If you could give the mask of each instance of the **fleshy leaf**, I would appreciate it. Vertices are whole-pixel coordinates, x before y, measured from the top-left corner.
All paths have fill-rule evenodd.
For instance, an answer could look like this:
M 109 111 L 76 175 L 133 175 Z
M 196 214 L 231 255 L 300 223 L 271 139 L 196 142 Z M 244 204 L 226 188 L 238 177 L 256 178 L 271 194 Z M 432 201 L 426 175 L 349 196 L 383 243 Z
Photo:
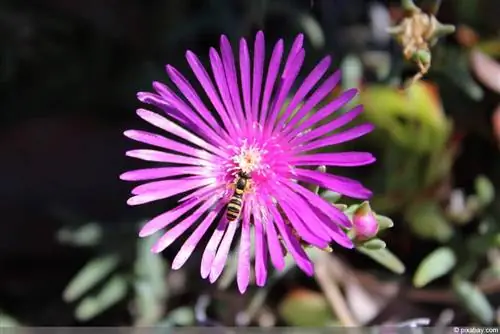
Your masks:
M 96 223 L 90 223 L 79 227 L 75 229 L 64 228 L 58 231 L 57 236 L 58 240 L 63 244 L 69 244 L 74 246 L 85 247 L 89 247 L 97 245 L 101 241 L 103 233 L 102 229 L 100 225 Z
M 388 269 L 398 274 L 401 274 L 405 272 L 405 266 L 391 251 L 386 248 L 375 250 L 371 250 L 364 247 L 357 247 L 356 250 L 365 255 L 371 258 Z
M 367 249 L 368 250 L 376 250 L 383 249 L 386 247 L 386 243 L 382 240 L 377 238 L 373 238 L 360 244 L 361 245 L 357 247 L 362 247 Z
M 141 238 L 137 240 L 138 256 L 135 263 L 135 274 L 150 285 L 153 290 L 153 292 L 158 298 L 163 299 L 168 296 L 167 286 L 165 282 L 167 273 L 167 269 L 164 260 L 161 255 L 157 254 L 151 252 L 151 248 L 158 238 L 153 236 L 152 236 L 148 238 Z
M 437 240 L 441 242 L 445 242 L 451 238 L 454 232 L 437 203 L 430 201 L 425 202 L 412 205 L 405 213 L 407 219 L 413 232 L 422 238 Z
M 380 215 L 376 215 L 376 218 L 379 225 L 379 231 L 385 230 L 393 227 L 394 225 L 393 220 L 385 216 Z
M 492 203 L 494 199 L 495 195 L 495 190 L 493 185 L 490 180 L 483 176 L 480 176 L 476 178 L 475 183 L 475 190 L 480 203 L 483 207 L 488 205 Z
M 74 277 L 63 292 L 63 299 L 68 302 L 74 301 L 80 297 L 99 283 L 112 272 L 115 270 L 118 265 L 120 260 L 119 256 L 115 254 L 111 254 L 94 259 L 87 263 Z
M 456 263 L 456 258 L 454 252 L 450 248 L 446 247 L 442 247 L 435 250 L 428 255 L 424 259 L 420 264 L 413 278 L 413 284 L 419 288 L 423 287 L 432 281 L 447 274 L 455 267 Z
M 124 277 L 117 275 L 108 281 L 98 293 L 92 296 L 87 297 L 76 307 L 75 314 L 76 318 L 81 321 L 87 321 L 107 310 L 122 300 L 127 295 L 127 283 Z
M 297 289 L 288 294 L 283 300 L 278 307 L 278 311 L 280 315 L 285 321 L 289 325 L 300 327 L 322 327 L 330 323 L 335 320 L 330 308 L 324 296 L 320 293 L 314 291 L 302 289 Z
M 452 283 L 454 291 L 461 302 L 468 311 L 483 324 L 488 325 L 492 324 L 494 317 L 494 310 L 484 294 L 475 286 L 471 283 L 467 281 L 455 278 Z

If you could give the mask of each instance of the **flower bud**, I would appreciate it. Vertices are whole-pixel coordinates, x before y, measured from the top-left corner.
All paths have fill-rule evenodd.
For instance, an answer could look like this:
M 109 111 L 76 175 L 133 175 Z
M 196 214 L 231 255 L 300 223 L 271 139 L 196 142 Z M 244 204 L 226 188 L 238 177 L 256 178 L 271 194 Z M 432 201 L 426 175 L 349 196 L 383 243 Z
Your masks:
M 353 215 L 353 229 L 356 235 L 356 239 L 363 240 L 369 239 L 376 236 L 379 228 L 377 220 L 368 202 L 363 202 L 356 210 Z

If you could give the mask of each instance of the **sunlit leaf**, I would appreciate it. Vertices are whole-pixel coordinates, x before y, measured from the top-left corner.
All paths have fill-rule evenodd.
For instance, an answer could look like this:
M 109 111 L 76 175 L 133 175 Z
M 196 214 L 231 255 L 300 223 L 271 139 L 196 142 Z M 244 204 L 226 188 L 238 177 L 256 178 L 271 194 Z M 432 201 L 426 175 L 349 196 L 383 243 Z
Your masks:
M 453 289 L 459 299 L 464 306 L 471 314 L 485 325 L 491 325 L 494 319 L 494 310 L 492 306 L 489 302 L 484 294 L 475 286 L 471 283 L 467 281 L 462 280 L 456 277 L 452 281 Z
M 359 248 L 360 247 L 362 247 L 368 250 L 377 250 L 382 249 L 386 247 L 386 243 L 382 240 L 377 238 L 373 238 L 360 244 Z
M 84 247 L 82 246 L 88 247 L 97 245 L 101 240 L 103 233 L 102 228 L 99 224 L 95 223 L 90 223 L 82 226 L 76 229 L 63 228 L 58 232 L 57 237 L 59 241 L 64 244 L 71 244 L 69 245 Z
M 341 197 L 341 194 L 328 190 L 321 193 L 321 197 L 328 201 L 332 203 L 336 203 Z
M 163 305 L 159 303 L 159 299 L 156 295 L 152 286 L 145 282 L 137 280 L 134 284 L 134 293 L 135 291 L 134 304 L 136 313 L 134 318 L 136 327 L 137 326 L 153 325 L 160 319 L 163 314 Z
M 492 203 L 494 199 L 495 195 L 495 190 L 493 185 L 490 180 L 483 176 L 478 176 L 475 181 L 475 189 L 477 196 L 477 197 L 482 205 L 482 206 L 486 206 Z
M 122 276 L 117 275 L 112 278 L 101 288 L 99 292 L 94 295 L 86 297 L 80 302 L 75 311 L 76 318 L 81 321 L 87 321 L 99 315 L 124 299 L 127 293 L 127 281 Z
M 417 235 L 422 238 L 437 240 L 437 241 L 444 242 L 450 239 L 454 232 L 453 228 L 451 227 L 438 204 L 431 201 L 411 205 L 405 212 L 405 216 L 413 232 Z
M 379 231 L 380 231 L 391 228 L 394 226 L 393 220 L 385 216 L 380 215 L 376 215 L 376 218 L 379 225 Z
M 161 324 L 166 321 L 167 323 L 179 326 L 192 326 L 195 322 L 195 316 L 193 308 L 189 307 L 181 307 L 171 311 L 166 318 L 166 319 L 159 323 Z
M 143 281 L 150 285 L 155 295 L 160 299 L 166 298 L 168 293 L 166 281 L 167 270 L 164 259 L 160 254 L 152 253 L 151 248 L 158 239 L 159 237 L 152 236 L 148 238 L 141 238 L 137 240 L 138 254 L 135 264 L 135 274 Z
M 280 315 L 285 321 L 289 325 L 301 327 L 322 327 L 332 322 L 335 318 L 324 296 L 320 293 L 314 291 L 302 289 L 297 289 L 288 294 L 281 302 L 278 307 L 278 311 Z
M 356 250 L 365 255 L 371 258 L 388 269 L 398 274 L 401 274 L 405 272 L 405 267 L 403 263 L 390 251 L 386 248 L 376 250 L 372 250 L 361 247 L 357 247 Z
M 445 275 L 451 271 L 456 264 L 456 258 L 454 252 L 450 248 L 446 247 L 442 247 L 435 250 L 425 257 L 423 261 L 420 264 L 413 278 L 413 284 L 417 287 L 423 287 L 434 280 Z
M 74 301 L 80 297 L 99 283 L 117 268 L 120 260 L 119 256 L 115 254 L 102 256 L 87 263 L 74 277 L 63 292 L 63 299 L 68 302 Z
M 20 325 L 20 324 L 16 319 L 11 316 L 6 314 L 1 311 L 0 312 L 0 328 L 5 327 L 16 327 Z

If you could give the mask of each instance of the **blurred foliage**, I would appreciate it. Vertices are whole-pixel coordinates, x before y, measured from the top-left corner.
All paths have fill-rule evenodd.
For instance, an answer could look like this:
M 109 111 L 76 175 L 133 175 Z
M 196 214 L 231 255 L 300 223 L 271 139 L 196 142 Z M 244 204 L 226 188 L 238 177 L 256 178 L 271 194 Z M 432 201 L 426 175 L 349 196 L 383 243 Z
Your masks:
M 414 1 L 425 10 L 439 7 L 438 20 L 456 26 L 456 32 L 429 43 L 432 62 L 424 78 L 402 92 L 400 86 L 419 71 L 413 56 L 408 62 L 400 45 L 386 31 L 408 17 L 400 1 L 336 0 L 268 0 L 112 1 L 68 2 L 52 0 L 43 3 L 4 1 L 0 5 L 0 72 L 4 159 L 4 220 L 1 244 L 0 326 L 33 325 L 191 326 L 196 325 L 225 326 L 320 326 L 398 322 L 400 326 L 413 326 L 423 316 L 437 326 L 483 324 L 494 325 L 500 304 L 499 151 L 500 135 L 500 74 L 499 2 L 491 0 L 440 1 Z M 155 238 L 139 239 L 136 233 L 143 220 L 172 205 L 167 202 L 136 217 L 122 205 L 127 194 L 119 184 L 108 180 L 133 165 L 98 152 L 103 148 L 122 154 L 123 148 L 111 140 L 132 124 L 136 92 L 149 89 L 153 80 L 165 80 L 164 65 L 170 62 L 192 80 L 184 58 L 185 49 L 194 51 L 206 62 L 209 47 L 217 45 L 220 33 L 226 33 L 233 43 L 241 36 L 252 37 L 257 29 L 265 29 L 268 48 L 281 36 L 289 43 L 298 32 L 304 33 L 307 53 L 304 69 L 311 69 L 320 57 L 329 54 L 343 72 L 341 88 L 360 88 L 360 94 L 338 113 L 348 111 L 355 103 L 363 103 L 365 111 L 361 120 L 374 123 L 377 129 L 366 138 L 345 146 L 352 150 L 366 149 L 375 153 L 378 163 L 355 171 L 334 170 L 335 173 L 355 174 L 375 195 L 370 201 L 379 225 L 379 234 L 369 240 L 355 240 L 357 251 L 305 249 L 318 268 L 327 268 L 328 275 L 307 279 L 287 255 L 284 271 L 270 271 L 267 286 L 239 295 L 234 285 L 237 249 L 233 250 L 219 284 L 210 287 L 200 279 L 197 252 L 184 268 L 175 272 L 167 268 L 175 253 L 168 250 L 161 256 L 149 252 Z M 351 217 L 361 203 L 351 203 L 331 192 L 320 194 Z M 444 325 L 440 313 L 452 307 L 454 318 Z M 83 158 L 72 165 L 75 156 L 67 152 L 75 152 Z M 98 137 L 101 128 L 111 136 Z M 46 124 L 60 124 L 61 132 Z M 338 96 L 340 88 L 330 94 Z

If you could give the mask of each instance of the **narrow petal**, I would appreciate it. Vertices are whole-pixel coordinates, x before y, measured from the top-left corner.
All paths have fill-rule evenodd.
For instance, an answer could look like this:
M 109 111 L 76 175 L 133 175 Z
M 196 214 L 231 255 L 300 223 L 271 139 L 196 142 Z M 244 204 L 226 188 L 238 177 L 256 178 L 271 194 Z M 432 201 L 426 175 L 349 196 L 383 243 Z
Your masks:
M 289 162 L 297 166 L 325 165 L 326 166 L 349 167 L 360 166 L 367 165 L 372 163 L 376 160 L 374 156 L 370 153 L 362 152 L 341 152 L 339 153 L 322 153 L 298 156 L 295 156 L 290 159 Z
M 363 136 L 374 130 L 374 126 L 370 124 L 362 124 L 364 125 L 357 126 L 345 131 L 323 138 L 313 141 L 301 146 L 297 146 L 293 151 L 305 152 L 318 149 L 324 147 L 340 144 Z
M 210 194 L 207 194 L 198 198 L 194 198 L 190 200 L 178 205 L 175 209 L 170 210 L 154 218 L 144 225 L 140 231 L 139 234 L 140 237 L 146 237 L 151 235 L 164 228 L 170 224 L 175 221 L 184 214 L 195 207 L 203 203 L 204 200 L 209 197 Z
M 209 213 L 193 232 L 190 236 L 184 243 L 181 247 L 179 251 L 172 262 L 172 269 L 176 270 L 182 267 L 188 259 L 191 256 L 197 245 L 214 221 L 218 214 L 222 211 L 223 205 L 221 205 Z
M 169 177 L 178 177 L 188 175 L 199 175 L 208 176 L 213 172 L 205 167 L 199 167 L 183 166 L 181 167 L 166 167 L 152 168 L 142 169 L 126 172 L 120 175 L 120 179 L 126 181 L 141 181 L 157 179 Z
M 241 234 L 239 251 L 238 258 L 237 279 L 237 283 L 240 293 L 243 294 L 246 290 L 249 284 L 250 278 L 250 253 L 251 249 L 250 226 L 250 210 L 246 209 L 243 215 Z
M 290 136 L 295 136 L 301 132 L 305 131 L 313 126 L 318 122 L 327 118 L 333 113 L 338 110 L 354 98 L 357 93 L 357 89 L 349 89 L 336 98 L 325 106 L 313 114 L 306 120 L 298 126 L 292 131 L 291 130 Z
M 264 35 L 262 31 L 260 31 L 256 34 L 256 38 L 254 44 L 253 72 L 252 79 L 253 77 L 252 90 L 252 116 L 253 121 L 257 121 L 259 116 L 260 99 L 262 86 L 263 73 L 265 54 L 265 44 Z
M 232 103 L 231 97 L 222 60 L 217 51 L 212 47 L 209 52 L 210 61 L 212 70 L 222 101 L 236 131 L 240 131 L 242 123 L 239 117 L 240 117 L 239 113 L 235 109 Z
M 172 81 L 179 89 L 194 108 L 194 110 L 198 112 L 202 118 L 207 121 L 210 126 L 216 131 L 220 130 L 220 126 L 209 110 L 206 107 L 194 89 L 185 77 L 176 69 L 170 65 L 166 66 L 167 73 Z
M 197 187 L 213 183 L 216 181 L 213 179 L 207 178 L 203 176 L 192 176 L 186 178 L 171 180 L 154 181 L 142 184 L 132 189 L 131 193 L 135 195 L 145 194 L 146 193 L 165 190 L 170 190 L 174 192 L 178 189 L 190 188 L 191 186 Z
M 208 126 L 206 122 L 202 119 L 167 86 L 159 82 L 154 82 L 153 85 L 154 89 L 174 108 L 178 110 L 190 120 L 196 127 L 200 129 L 199 133 L 204 135 L 205 139 L 212 142 L 216 144 L 222 145 L 224 142 L 220 135 L 216 133 L 213 129 Z
M 268 208 L 277 226 L 285 246 L 292 256 L 296 262 L 299 268 L 304 271 L 307 275 L 312 276 L 314 272 L 314 267 L 307 255 L 304 251 L 299 243 L 296 239 L 292 234 L 290 229 L 284 222 L 281 215 L 273 204 L 268 200 L 269 207 Z
M 267 251 L 266 240 L 264 235 L 264 231 L 261 220 L 254 223 L 255 235 L 255 270 L 256 284 L 261 287 L 265 285 L 267 278 Z
M 197 128 L 188 118 L 179 111 L 173 107 L 168 103 L 160 96 L 156 94 L 148 92 L 138 92 L 137 95 L 138 100 L 144 103 L 152 105 L 157 107 L 163 110 L 167 115 L 181 124 L 191 128 L 192 130 L 196 130 Z
M 205 160 L 216 160 L 213 154 L 209 152 L 204 150 L 200 150 L 192 147 L 150 132 L 143 131 L 137 130 L 128 130 L 124 132 L 125 136 L 136 141 L 173 151 L 183 154 L 198 158 Z
M 354 180 L 348 178 L 337 176 L 327 173 L 326 173 L 298 168 L 295 171 L 297 175 L 297 180 L 312 183 L 341 194 L 347 196 L 358 199 L 368 199 L 372 195 L 371 191 L 367 189 L 360 183 Z
M 291 100 L 279 121 L 275 129 L 279 131 L 284 127 L 285 123 L 293 113 L 298 106 L 304 99 L 305 97 L 311 90 L 321 79 L 328 69 L 331 63 L 331 59 L 328 55 L 319 63 L 316 66 L 311 72 L 305 79 Z
M 212 267 L 209 276 L 209 281 L 212 283 L 216 281 L 220 276 L 227 261 L 228 254 L 234 238 L 236 230 L 239 226 L 239 221 L 237 222 L 231 222 L 226 229 L 224 236 L 218 248 L 214 259 L 212 263 Z
M 185 219 L 177 223 L 177 225 L 172 228 L 165 233 L 155 244 L 152 249 L 153 253 L 157 253 L 161 252 L 168 247 L 181 235 L 197 221 L 202 215 L 206 213 L 209 208 L 214 204 L 215 200 L 212 199 L 207 201 L 201 206 L 197 209 Z
M 213 165 L 213 163 L 199 158 L 195 158 L 168 153 L 154 150 L 144 149 L 140 149 L 136 150 L 131 150 L 126 152 L 127 156 L 147 161 L 154 162 L 159 162 L 177 164 L 191 165 L 200 166 L 209 166 Z
M 226 129 L 230 135 L 234 135 L 236 132 L 228 113 L 223 105 L 217 92 L 208 73 L 196 55 L 190 51 L 186 51 L 186 58 L 193 72 L 203 88 L 207 96 L 210 100 L 218 114 L 221 118 Z
M 236 69 L 233 55 L 233 51 L 230 43 L 226 36 L 222 35 L 220 39 L 220 47 L 223 65 L 227 84 L 228 84 L 229 91 L 232 103 L 237 119 L 240 123 L 243 128 L 246 125 L 242 108 L 241 104 L 241 100 L 239 92 L 239 83 Z
M 296 59 L 297 55 L 302 51 L 304 51 L 302 47 L 303 47 L 304 35 L 302 34 L 298 34 L 293 43 L 286 61 L 285 66 L 282 73 L 282 78 L 286 78 L 290 75 L 290 71 L 294 71 L 293 67 L 295 67 L 293 63 Z
M 281 182 L 294 191 L 302 196 L 308 201 L 310 205 L 318 209 L 319 211 L 324 213 L 328 217 L 330 217 L 335 220 L 336 223 L 348 228 L 352 227 L 352 223 L 348 218 L 343 212 L 320 196 L 306 188 L 294 182 L 280 178 Z
M 225 231 L 229 223 L 225 216 L 220 221 L 217 227 L 209 241 L 202 256 L 201 265 L 200 269 L 202 278 L 207 278 L 210 273 L 214 259 L 216 255 L 217 249 L 221 241 Z
M 350 249 L 354 248 L 354 244 L 352 240 L 348 236 L 341 227 L 337 225 L 335 221 L 330 217 L 326 216 L 323 212 L 320 211 L 315 213 L 320 220 L 328 226 L 329 234 L 336 243 L 345 248 Z
M 243 102 L 247 124 L 251 125 L 256 120 L 252 118 L 251 94 L 251 81 L 250 70 L 251 72 L 250 63 L 250 59 L 248 47 L 246 40 L 243 37 L 240 41 L 240 49 L 239 47 L 241 82 L 241 86 L 243 98 Z
M 305 118 L 312 109 L 322 101 L 330 94 L 341 79 L 341 75 L 340 71 L 337 71 L 333 74 L 326 80 L 320 86 L 305 102 L 303 105 L 285 126 L 282 130 L 284 136 L 295 129 L 297 124 Z M 290 140 L 289 135 L 286 139 Z
M 254 213 L 254 219 L 256 219 L 255 225 L 262 224 L 266 234 L 270 257 L 273 265 L 279 271 L 283 270 L 285 265 L 284 256 L 281 243 L 279 240 L 277 232 L 275 228 L 271 213 L 267 212 L 266 216 Z M 268 207 L 262 205 L 262 207 Z
M 363 109 L 363 105 L 360 105 L 343 114 L 336 119 L 314 129 L 310 131 L 300 133 L 295 137 L 291 140 L 290 145 L 305 143 L 312 140 L 316 139 L 322 136 L 332 132 L 337 129 L 347 124 L 351 121 L 355 119 L 358 115 L 362 113 Z
M 268 70 L 264 88 L 263 97 L 260 116 L 259 120 L 260 124 L 264 124 L 267 117 L 268 108 L 270 104 L 270 100 L 273 89 L 280 67 L 281 59 L 283 54 L 284 48 L 284 43 L 281 38 L 276 44 L 273 50 Z
M 137 109 L 137 115 L 146 121 L 151 124 L 191 143 L 207 150 L 222 157 L 228 158 L 228 154 L 216 147 L 208 143 L 204 140 L 185 129 L 161 116 L 157 114 L 147 110 L 143 109 Z
M 283 111 L 284 103 L 294 82 L 298 75 L 302 66 L 305 56 L 305 50 L 301 50 L 295 57 L 286 76 L 282 80 L 280 87 L 278 91 L 276 99 L 273 103 L 273 108 L 269 116 L 267 125 L 266 127 L 267 131 L 267 135 L 270 136 L 280 111 Z

